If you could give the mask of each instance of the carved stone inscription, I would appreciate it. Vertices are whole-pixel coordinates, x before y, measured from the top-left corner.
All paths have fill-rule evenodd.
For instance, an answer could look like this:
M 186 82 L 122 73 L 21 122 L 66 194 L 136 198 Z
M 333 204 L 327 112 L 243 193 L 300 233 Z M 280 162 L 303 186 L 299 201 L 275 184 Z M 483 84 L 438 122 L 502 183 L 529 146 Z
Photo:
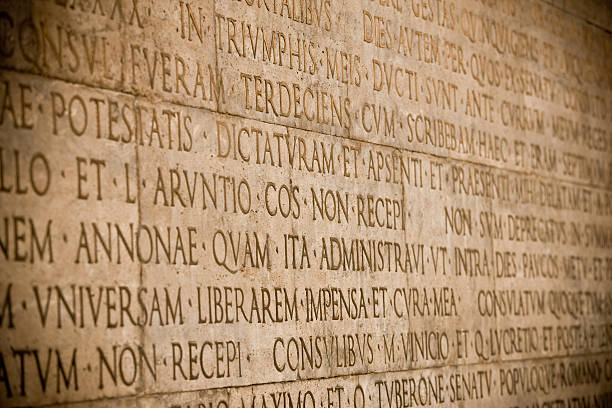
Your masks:
M 0 406 L 219 408 L 600 407 L 612 407 L 612 13 L 604 2 L 519 0 L 0 0 Z

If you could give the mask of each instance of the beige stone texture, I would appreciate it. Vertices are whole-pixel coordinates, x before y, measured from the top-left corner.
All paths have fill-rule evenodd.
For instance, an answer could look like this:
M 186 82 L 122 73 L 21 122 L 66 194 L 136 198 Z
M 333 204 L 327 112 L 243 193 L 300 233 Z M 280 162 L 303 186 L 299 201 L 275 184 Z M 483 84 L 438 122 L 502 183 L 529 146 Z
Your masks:
M 479 0 L 0 0 L 0 407 L 320 408 L 505 407 L 612 407 L 612 16 L 605 1 Z

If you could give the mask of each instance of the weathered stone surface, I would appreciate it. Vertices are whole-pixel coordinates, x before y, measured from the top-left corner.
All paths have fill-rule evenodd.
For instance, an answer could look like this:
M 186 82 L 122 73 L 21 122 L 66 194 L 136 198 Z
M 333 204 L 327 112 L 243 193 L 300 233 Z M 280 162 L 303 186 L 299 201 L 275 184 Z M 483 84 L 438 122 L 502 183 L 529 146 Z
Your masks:
M 500 407 L 603 407 L 612 405 L 612 89 L 610 8 L 602 2 L 523 0 L 305 0 L 164 0 L 0 1 L 0 406 L 139 406 L 234 408 L 390 408 L 423 406 Z

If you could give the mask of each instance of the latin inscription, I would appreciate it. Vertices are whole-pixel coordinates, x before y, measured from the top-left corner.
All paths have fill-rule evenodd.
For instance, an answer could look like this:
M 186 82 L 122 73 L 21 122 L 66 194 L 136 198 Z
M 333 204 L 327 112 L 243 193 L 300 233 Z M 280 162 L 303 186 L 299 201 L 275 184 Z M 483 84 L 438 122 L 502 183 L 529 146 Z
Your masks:
M 591 17 L 538 0 L 230 0 L 226 1 L 76 0 L 33 1 L 0 6 L 0 406 L 150 406 L 172 408 L 400 408 L 425 406 L 602 407 L 612 406 L 612 217 L 612 40 L 606 4 Z

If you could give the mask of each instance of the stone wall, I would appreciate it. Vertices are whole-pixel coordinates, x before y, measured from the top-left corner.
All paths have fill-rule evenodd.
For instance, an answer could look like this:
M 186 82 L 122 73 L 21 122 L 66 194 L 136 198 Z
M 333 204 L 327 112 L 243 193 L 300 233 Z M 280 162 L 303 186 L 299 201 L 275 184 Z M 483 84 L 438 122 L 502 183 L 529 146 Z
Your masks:
M 599 407 L 612 407 L 612 10 L 600 1 L 474 0 L 0 0 L 0 406 L 220 408 Z

